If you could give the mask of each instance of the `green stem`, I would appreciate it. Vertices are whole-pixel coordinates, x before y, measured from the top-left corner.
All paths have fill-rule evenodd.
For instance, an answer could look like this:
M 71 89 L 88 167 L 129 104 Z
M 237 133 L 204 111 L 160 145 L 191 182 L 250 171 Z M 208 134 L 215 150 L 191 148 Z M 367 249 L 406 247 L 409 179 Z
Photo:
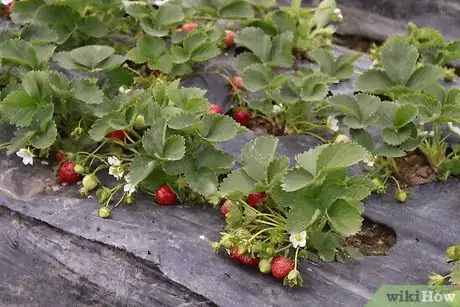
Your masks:
M 294 270 L 297 270 L 298 259 L 298 255 L 300 247 L 299 249 L 299 246 L 296 250 L 295 257 L 295 265 Z
M 270 228 L 266 228 L 260 231 L 255 234 L 250 238 L 249 237 L 248 242 L 250 242 L 255 239 L 261 234 L 267 231 L 279 229 L 280 228 L 274 227 L 268 227 Z

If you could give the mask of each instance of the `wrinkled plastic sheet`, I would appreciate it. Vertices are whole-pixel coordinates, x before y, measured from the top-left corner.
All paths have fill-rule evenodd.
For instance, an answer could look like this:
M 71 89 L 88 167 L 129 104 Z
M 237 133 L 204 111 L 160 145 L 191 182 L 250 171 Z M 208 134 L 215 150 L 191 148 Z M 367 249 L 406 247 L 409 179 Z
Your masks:
M 445 248 L 457 243 L 460 217 L 460 200 L 459 180 L 451 178 L 448 182 L 427 184 L 408 188 L 412 194 L 404 204 L 395 202 L 392 188 L 385 196 L 374 195 L 365 200 L 365 214 L 368 219 L 386 225 L 396 231 L 397 243 L 385 256 L 349 261 L 344 264 L 302 261 L 299 267 L 305 282 L 305 287 L 290 289 L 271 277 L 260 274 L 256 268 L 241 267 L 223 253 L 213 254 L 209 243 L 217 240 L 225 222 L 219 211 L 208 205 L 189 205 L 166 207 L 155 205 L 151 197 L 140 194 L 135 205 L 121 207 L 113 211 L 112 219 L 104 220 L 97 217 L 98 203 L 93 199 L 80 198 L 77 185 L 64 187 L 57 184 L 49 165 L 24 166 L 17 157 L 2 154 L 0 160 L 0 205 L 26 219 L 32 219 L 42 228 L 58 230 L 63 240 L 87 240 L 101 244 L 93 245 L 91 251 L 119 259 L 115 270 L 94 260 L 90 253 L 81 253 L 80 257 L 62 257 L 61 263 L 92 285 L 85 295 L 100 293 L 114 293 L 113 305 L 152 306 L 151 296 L 139 296 L 130 290 L 137 285 L 145 290 L 145 283 L 151 282 L 152 294 L 163 293 L 166 285 L 173 285 L 176 292 L 193 299 L 180 304 L 192 305 L 213 304 L 220 306 L 363 306 L 382 284 L 425 284 L 430 271 L 445 273 L 449 268 L 445 261 Z M 221 66 L 232 72 L 233 60 L 231 56 L 221 55 L 202 68 L 204 73 L 184 81 L 183 85 L 207 88 L 209 100 L 229 110 L 231 106 L 227 81 L 217 75 L 208 73 Z M 318 145 L 316 140 L 307 136 L 281 136 L 277 153 L 291 157 Z M 222 145 L 223 149 L 239 158 L 240 149 L 257 135 L 247 132 Z M 52 259 L 68 247 L 61 241 L 42 246 L 42 252 Z M 353 79 L 333 86 L 333 93 L 353 93 Z M 177 299 L 161 295 L 161 302 L 153 305 L 178 306 Z M 371 62 L 364 56 L 355 64 L 358 71 L 366 70 Z M 5 274 L 1 287 L 14 285 L 14 274 Z M 143 273 L 139 279 L 129 270 L 123 270 L 123 261 Z M 11 129 L 1 126 L 1 140 L 11 138 Z M 0 257 L 11 243 L 0 239 Z M 75 291 L 75 283 L 64 283 L 62 291 Z M 141 263 L 155 268 L 155 274 L 147 274 Z M 50 302 L 37 296 L 34 301 L 42 305 Z M 115 286 L 106 279 L 127 280 Z M 36 224 L 25 223 L 22 229 L 29 231 Z M 27 241 L 33 245 L 38 236 L 30 236 Z M 351 52 L 337 46 L 336 52 Z M 0 303 L 5 303 L 5 297 L 0 294 Z M 6 270 L 15 270 L 13 266 L 4 266 Z M 42 270 L 56 270 L 52 265 Z M 85 301 L 79 301 L 79 305 L 90 305 Z M 13 233 L 19 232 L 13 222 Z M 42 287 L 42 293 L 53 290 Z M 29 291 L 23 290 L 22 296 Z

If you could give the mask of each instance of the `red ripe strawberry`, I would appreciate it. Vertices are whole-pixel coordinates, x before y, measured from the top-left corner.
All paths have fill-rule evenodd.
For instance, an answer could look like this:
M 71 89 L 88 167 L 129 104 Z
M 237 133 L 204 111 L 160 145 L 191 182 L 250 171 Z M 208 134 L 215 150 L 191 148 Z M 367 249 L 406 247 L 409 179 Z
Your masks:
M 155 198 L 157 202 L 163 205 L 170 205 L 174 204 L 177 198 L 175 193 L 168 185 L 164 185 L 159 188 L 158 189 L 155 194 Z
M 106 135 L 106 138 L 115 139 L 116 139 L 120 140 L 124 142 L 126 137 L 125 134 L 124 130 L 116 130 L 111 132 Z
M 64 152 L 62 150 L 58 150 L 60 151 L 57 151 L 55 156 L 55 160 L 60 163 L 61 162 L 64 160 L 65 156 Z
M 236 35 L 234 31 L 229 30 L 225 30 L 225 34 L 226 34 L 224 42 L 227 47 L 230 47 L 234 45 L 235 43 L 235 37 Z
M 267 198 L 267 194 L 264 192 L 261 192 L 257 193 L 250 193 L 247 199 L 248 204 L 252 207 L 257 207 L 259 204 L 260 203 Z
M 278 279 L 284 279 L 294 268 L 294 264 L 291 259 L 288 258 L 283 256 L 279 256 L 281 257 L 276 257 L 272 260 L 271 267 L 271 271 L 273 276 Z
M 233 116 L 234 120 L 238 122 L 240 124 L 244 126 L 248 126 L 252 119 L 251 114 L 245 109 L 238 109 L 234 112 Z
M 252 266 L 256 265 L 259 263 L 259 259 L 256 257 L 250 258 L 247 256 L 243 254 L 238 253 L 238 249 L 235 247 L 231 249 L 231 258 L 245 265 Z
M 192 31 L 198 27 L 198 24 L 194 23 L 188 23 L 181 26 L 180 31 L 184 32 L 188 32 Z
M 217 114 L 215 113 L 223 114 L 223 111 L 220 106 L 219 106 L 215 104 L 210 104 L 208 107 L 208 113 L 211 114 Z
M 231 201 L 227 200 L 222 204 L 222 205 L 220 209 L 220 210 L 223 215 L 226 215 L 230 210 L 232 205 Z
M 78 182 L 80 180 L 80 176 L 75 170 L 76 163 L 73 161 L 68 161 L 64 163 L 60 166 L 59 173 L 59 179 L 61 183 L 68 183 L 70 184 Z
M 231 84 L 233 88 L 238 89 L 245 89 L 245 86 L 244 86 L 242 77 L 238 76 L 234 76 L 231 80 Z

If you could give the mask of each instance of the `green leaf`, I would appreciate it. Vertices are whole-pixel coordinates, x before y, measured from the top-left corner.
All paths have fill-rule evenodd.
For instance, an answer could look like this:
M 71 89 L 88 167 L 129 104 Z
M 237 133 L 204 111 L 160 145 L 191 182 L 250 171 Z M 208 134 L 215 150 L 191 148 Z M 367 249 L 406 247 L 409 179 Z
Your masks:
M 326 213 L 330 224 L 333 229 L 338 232 L 345 236 L 350 236 L 355 234 L 360 231 L 363 219 L 360 212 L 350 203 L 343 199 L 337 199 L 328 209 Z
M 138 46 L 140 52 L 145 59 L 150 60 L 156 60 L 163 54 L 164 54 L 166 50 L 166 46 L 165 42 L 162 38 L 149 36 L 142 36 L 137 42 L 137 48 Z
M 236 122 L 231 118 L 227 116 L 219 114 L 215 114 L 211 115 L 205 115 L 202 120 L 205 125 L 204 131 L 201 133 L 201 137 L 206 140 L 213 142 L 223 142 L 232 139 L 237 135 L 238 131 L 238 126 Z
M 179 46 L 174 45 L 171 48 L 172 59 L 173 63 L 178 64 L 182 64 L 186 62 L 190 59 L 190 55 L 187 53 L 185 49 Z
M 417 108 L 413 105 L 407 104 L 408 105 L 403 105 L 397 109 L 394 115 L 393 119 L 393 123 L 395 127 L 399 129 L 400 128 L 404 126 L 413 121 L 416 117 L 418 112 Z
M 36 12 L 35 18 L 37 22 L 43 23 L 49 25 L 62 25 L 68 28 L 75 26 L 78 21 L 81 18 L 79 13 L 75 10 L 68 6 L 61 5 L 55 4 L 46 4 L 41 6 Z
M 109 30 L 107 25 L 94 16 L 86 16 L 86 17 L 81 18 L 78 24 L 78 29 L 88 36 L 93 37 L 100 38 L 106 36 Z
M 319 64 L 321 72 L 322 72 L 330 76 L 334 76 L 335 74 L 335 61 L 331 53 L 325 49 L 319 48 L 311 52 L 310 55 L 315 62 Z
M 37 109 L 39 104 L 37 100 L 33 97 L 29 95 L 24 91 L 14 91 L 7 96 L 0 104 L 0 111 L 6 118 L 10 124 L 15 125 L 21 127 L 25 127 L 30 125 Z
M 244 170 L 250 177 L 257 181 L 262 181 L 266 179 L 267 175 L 268 167 L 273 159 L 275 154 L 278 141 L 273 137 L 260 137 L 251 141 L 245 145 L 241 152 L 241 156 Z
M 323 170 L 327 171 L 350 166 L 355 164 L 367 157 L 368 153 L 363 147 L 357 144 L 350 143 L 348 144 L 332 144 L 327 146 L 322 149 L 318 157 L 317 166 L 317 170 Z
M 210 42 L 206 42 L 193 51 L 191 55 L 191 59 L 196 62 L 203 62 L 215 57 L 215 56 L 219 55 L 221 51 L 220 50 L 217 46 L 216 43 Z
M 318 146 L 303 153 L 295 156 L 295 159 L 299 166 L 304 169 L 308 171 L 313 176 L 317 174 L 317 164 L 318 158 L 321 152 L 327 145 L 321 145 L 323 146 Z
M 246 52 L 239 54 L 236 58 L 235 69 L 238 74 L 242 76 L 246 68 L 251 66 L 254 64 L 259 64 L 261 63 L 258 57 L 252 53 L 248 52 Z
M 281 186 L 283 190 L 287 192 L 291 192 L 299 190 L 307 186 L 313 178 L 313 175 L 306 170 L 302 168 L 295 168 L 297 169 L 289 170 L 287 173 L 285 177 Z
M 269 57 L 271 66 L 287 68 L 291 68 L 293 64 L 293 59 L 292 55 L 293 43 L 294 37 L 292 32 L 285 32 L 274 37 L 272 41 L 272 45 Z
M 203 167 L 207 167 L 218 172 L 224 172 L 232 168 L 235 161 L 234 157 L 229 153 L 224 152 L 219 150 L 213 149 L 208 148 L 200 152 L 196 158 L 196 166 L 199 168 Z
M 33 45 L 33 48 L 37 57 L 39 65 L 40 64 L 42 64 L 38 67 L 43 67 L 45 62 L 49 62 L 49 61 L 51 57 L 54 53 L 56 46 L 52 45 Z M 46 63 L 46 67 L 48 67 L 48 63 Z
M 186 173 L 186 172 L 191 171 L 195 168 L 194 162 L 193 158 L 189 155 L 185 155 L 182 159 L 174 161 L 165 161 L 163 164 L 163 169 L 167 175 L 175 176 Z
M 267 171 L 267 183 L 271 185 L 279 183 L 280 180 L 283 179 L 287 172 L 289 165 L 289 158 L 285 156 L 280 156 L 273 160 L 269 165 Z
M 416 47 L 411 45 L 400 38 L 395 38 L 387 41 L 382 48 L 381 51 L 382 64 L 389 78 L 396 84 L 406 85 L 413 71 L 419 55 Z
M 140 16 L 139 19 L 141 28 L 145 31 L 148 35 L 156 37 L 163 37 L 168 35 L 169 31 L 167 28 L 163 29 L 160 28 L 156 23 L 152 16 Z
M 74 97 L 78 100 L 84 102 L 88 104 L 101 104 L 103 101 L 104 94 L 95 83 L 94 85 L 90 80 L 84 79 L 76 79 L 71 82 L 71 87 L 74 92 Z
M 198 169 L 190 171 L 185 174 L 186 179 L 191 189 L 200 194 L 206 196 L 208 196 L 216 194 L 218 189 L 218 180 L 216 174 L 210 169 L 206 167 L 202 167 Z
M 362 129 L 350 129 L 350 134 L 354 142 L 355 142 L 367 149 L 369 152 L 373 152 L 375 148 L 375 144 L 373 139 L 372 137 L 366 130 Z
M 382 132 L 383 139 L 387 144 L 392 145 L 399 145 L 409 139 L 411 135 L 411 130 L 409 127 L 405 127 L 397 131 L 391 128 L 384 128 Z
M 142 16 L 143 15 L 150 15 L 152 11 L 148 7 L 147 3 L 140 1 L 122 1 L 122 3 L 124 7 L 125 12 L 130 15 L 137 18 Z
M 444 72 L 442 68 L 437 66 L 427 64 L 422 67 L 418 68 L 410 77 L 407 83 L 407 87 L 414 89 L 422 90 L 426 88 L 444 77 Z
M 158 165 L 158 162 L 152 158 L 148 156 L 142 155 L 137 155 L 133 160 L 130 166 L 130 170 L 128 174 L 130 180 L 130 184 L 137 185 L 146 179 Z
M 317 251 L 319 257 L 324 261 L 333 261 L 339 248 L 343 247 L 342 246 L 341 236 L 336 233 L 332 232 L 322 233 L 324 232 L 313 232 L 311 235 L 311 242 L 313 246 Z
M 35 24 L 30 24 L 23 27 L 20 34 L 20 38 L 33 44 L 43 44 L 52 43 L 58 40 L 58 36 L 56 32 L 50 28 L 46 26 Z
M 25 147 L 28 145 L 31 138 L 34 134 L 34 131 L 32 131 L 24 129 L 18 129 L 18 130 L 14 132 L 14 136 L 11 140 L 11 144 L 8 148 L 7 154 L 9 155 L 16 152 L 20 149 Z
M 97 119 L 91 127 L 90 131 L 89 132 L 90 137 L 95 141 L 98 142 L 104 139 L 105 135 L 111 131 L 112 129 L 107 119 L 108 118 L 99 118 L 101 119 Z
M 179 23 L 184 20 L 185 17 L 181 7 L 179 6 L 166 3 L 166 4 L 161 5 L 157 13 L 156 18 L 156 22 L 158 26 L 163 27 L 167 27 L 172 26 Z
M 251 5 L 245 1 L 241 0 L 239 1 L 234 1 L 227 5 L 223 7 L 220 11 L 221 16 L 220 17 L 224 19 L 244 19 L 253 18 L 254 14 L 254 11 Z
M 294 202 L 291 209 L 287 215 L 287 229 L 288 233 L 292 234 L 296 234 L 303 231 L 308 227 L 312 225 L 318 218 L 320 216 L 321 212 L 316 204 L 316 201 L 307 197 L 301 197 Z
M 271 82 L 275 76 L 272 70 L 266 67 L 262 64 L 255 64 L 246 68 L 244 71 L 242 76 L 245 87 L 250 91 L 254 92 L 265 88 L 269 87 Z
M 399 147 L 387 145 L 388 144 L 383 144 L 375 150 L 375 154 L 380 156 L 389 157 L 402 157 L 406 155 L 406 153 L 401 149 Z
M 111 56 L 115 51 L 112 47 L 99 45 L 91 45 L 82 47 L 73 49 L 70 53 L 72 60 L 81 65 L 90 69 L 94 69 L 102 62 Z
M 385 89 L 394 86 L 395 84 L 383 71 L 377 70 L 368 70 L 359 76 L 356 82 L 355 86 L 357 91 L 369 91 L 369 92 L 381 89 Z
M 269 36 L 262 31 L 261 29 L 257 28 L 247 27 L 240 31 L 237 35 L 237 43 L 247 48 L 253 52 L 260 60 L 264 62 L 268 60 L 271 52 L 272 44 Z
M 335 0 L 325 0 L 321 1 L 316 10 L 313 19 L 315 21 L 317 28 L 322 28 L 326 26 L 329 22 L 332 15 L 337 7 Z
M 170 118 L 168 122 L 168 125 L 171 129 L 180 130 L 192 133 L 203 128 L 204 127 L 204 123 L 195 115 L 197 114 L 179 114 Z
M 225 196 L 229 195 L 236 194 L 248 195 L 252 190 L 256 182 L 256 181 L 246 174 L 243 169 L 238 169 L 231 172 L 222 182 L 219 189 L 221 193 Z
M 276 26 L 278 33 L 291 32 L 295 32 L 297 24 L 297 22 L 295 19 L 289 12 L 281 10 L 278 10 L 271 15 L 271 18 L 273 22 Z
M 42 102 L 46 102 L 51 103 L 51 98 L 52 90 L 49 84 L 48 77 L 48 73 L 41 71 L 30 71 L 23 77 L 22 81 L 24 90 L 31 96 Z
M 43 132 L 38 131 L 34 134 L 30 140 L 30 144 L 34 147 L 38 149 L 46 149 L 52 146 L 56 139 L 58 134 L 58 133 L 55 121 L 50 121 L 47 125 L 47 129 Z
M 41 0 L 30 0 L 26 1 L 17 1 L 15 4 L 11 14 L 11 18 L 14 23 L 23 25 L 28 23 L 32 23 L 34 21 L 36 12 L 40 6 L 46 4 Z
M 164 145 L 163 152 L 162 156 L 160 156 L 161 159 L 171 161 L 179 160 L 183 158 L 185 154 L 186 149 L 185 144 L 185 140 L 183 136 L 175 135 L 168 137 Z
M 9 63 L 25 66 L 30 69 L 39 69 L 39 61 L 37 57 L 36 53 L 34 49 L 30 43 L 24 41 L 11 39 L 0 44 L 0 57 L 3 65 L 7 65 Z

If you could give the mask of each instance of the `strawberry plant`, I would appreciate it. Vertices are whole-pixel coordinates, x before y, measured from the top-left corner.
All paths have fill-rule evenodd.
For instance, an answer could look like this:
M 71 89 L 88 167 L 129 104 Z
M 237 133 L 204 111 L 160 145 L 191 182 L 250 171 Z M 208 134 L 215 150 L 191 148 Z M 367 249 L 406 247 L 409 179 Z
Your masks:
M 332 36 L 335 32 L 334 27 L 329 23 L 332 21 L 341 21 L 343 18 L 340 11 L 337 7 L 335 0 L 325 0 L 321 1 L 316 9 L 302 8 L 300 0 L 292 0 L 290 6 L 280 8 L 269 13 L 265 14 L 258 19 L 248 22 L 247 26 L 252 27 L 257 27 L 261 29 L 267 34 L 271 36 L 279 35 L 285 32 L 291 32 L 293 35 L 293 46 L 295 50 L 304 56 L 307 52 L 320 47 L 326 47 L 331 46 Z
M 12 20 L 16 23 L 24 26 L 21 32 L 21 37 L 28 41 L 55 43 L 59 45 L 65 44 L 69 46 L 77 47 L 83 44 L 90 43 L 98 39 L 103 39 L 112 33 L 116 33 L 126 29 L 125 24 L 129 22 L 123 17 L 120 5 L 120 1 L 116 0 L 104 1 L 105 2 L 91 0 L 77 1 L 61 1 L 57 3 L 50 3 L 40 0 L 24 0 L 17 3 L 14 7 L 11 16 Z
M 381 58 L 383 69 L 372 69 L 367 71 L 360 75 L 356 83 L 356 90 L 361 91 L 368 92 L 379 95 L 383 95 L 395 100 L 401 95 L 408 94 L 424 90 L 435 83 L 443 77 L 443 71 L 440 67 L 430 64 L 416 65 L 420 55 L 416 47 L 408 43 L 400 37 L 392 37 L 382 46 L 381 53 Z
M 346 168 L 363 160 L 368 154 L 364 148 L 356 144 L 334 144 L 320 146 L 296 156 L 296 164 L 294 168 L 289 168 L 289 159 L 283 156 L 275 157 L 277 139 L 270 137 L 262 137 L 249 142 L 241 151 L 242 167 L 231 172 L 222 182 L 219 188 L 220 196 L 231 201 L 231 206 L 225 210 L 226 214 L 227 226 L 221 240 L 212 244 L 215 250 L 222 248 L 232 255 L 235 250 L 249 259 L 260 259 L 259 268 L 264 273 L 271 272 L 277 278 L 284 279 L 284 283 L 291 286 L 302 284 L 302 279 L 297 269 L 300 256 L 313 259 L 315 255 L 325 261 L 342 260 L 351 255 L 356 255 L 356 250 L 344 246 L 343 239 L 360 231 L 363 209 L 361 200 L 369 195 L 373 187 L 371 180 L 359 176 L 347 177 Z
M 320 71 L 324 73 L 333 78 L 340 80 L 345 80 L 350 78 L 354 73 L 353 63 L 362 55 L 360 53 L 353 55 L 341 55 L 335 59 L 334 58 L 330 51 L 320 48 L 310 53 L 310 57 L 319 65 Z
M 417 60 L 419 64 L 430 64 L 442 67 L 444 71 L 444 79 L 451 81 L 456 78 L 455 70 L 446 66 L 449 62 L 460 58 L 460 41 L 456 40 L 451 42 L 446 42 L 442 34 L 434 28 L 423 27 L 419 27 L 413 23 L 409 23 L 407 27 L 408 29 L 408 35 L 402 39 L 416 48 L 420 54 L 420 56 Z M 374 61 L 374 66 L 381 66 L 381 48 L 375 46 L 371 54 Z

